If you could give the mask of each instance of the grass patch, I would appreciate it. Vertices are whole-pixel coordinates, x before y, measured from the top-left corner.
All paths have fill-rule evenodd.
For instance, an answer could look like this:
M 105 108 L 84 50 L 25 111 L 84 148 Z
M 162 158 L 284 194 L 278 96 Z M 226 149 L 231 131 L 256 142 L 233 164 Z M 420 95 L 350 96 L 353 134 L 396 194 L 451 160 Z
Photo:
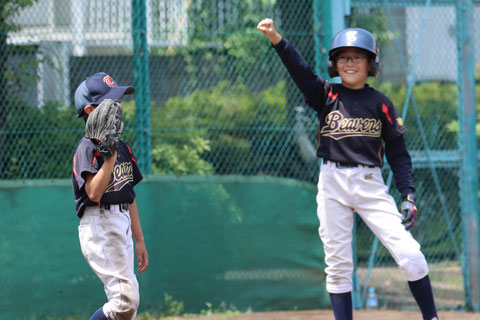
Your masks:
M 199 314 L 185 313 L 184 310 L 184 302 L 174 300 L 172 296 L 165 294 L 163 303 L 162 304 L 162 311 L 158 312 L 152 312 L 148 311 L 137 315 L 137 320 L 170 320 L 194 318 L 194 317 L 216 315 L 220 319 L 228 319 L 231 317 L 246 313 L 250 313 L 253 312 L 249 309 L 245 312 L 241 312 L 232 304 L 228 305 L 223 301 L 219 306 L 215 307 L 212 303 L 208 302 L 206 304 L 206 309 L 202 309 Z M 65 319 L 68 320 L 77 320 L 75 319 Z

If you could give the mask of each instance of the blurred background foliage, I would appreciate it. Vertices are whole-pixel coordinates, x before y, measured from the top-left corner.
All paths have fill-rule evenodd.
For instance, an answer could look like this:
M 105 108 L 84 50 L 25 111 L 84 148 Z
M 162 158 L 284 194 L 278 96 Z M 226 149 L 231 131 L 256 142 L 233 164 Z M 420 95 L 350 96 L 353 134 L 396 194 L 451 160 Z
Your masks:
M 238 167 L 248 167 L 253 173 L 261 158 L 256 160 L 251 157 L 252 148 L 263 139 L 273 143 L 281 140 L 280 133 L 273 130 L 267 135 L 259 136 L 255 132 L 257 127 L 272 128 L 286 125 L 286 90 L 284 81 L 258 92 L 253 91 L 243 83 L 224 81 L 215 86 L 205 89 L 198 89 L 186 95 L 169 98 L 164 106 L 152 106 L 151 126 L 162 133 L 152 139 L 152 149 L 154 174 L 172 173 L 181 175 L 192 174 L 235 173 Z M 77 119 L 74 109 L 69 106 L 50 103 L 41 108 L 33 108 L 18 101 L 15 113 L 10 113 L 6 123 L 9 133 L 6 137 L 6 144 L 15 148 L 15 155 L 11 155 L 8 175 L 9 179 L 27 179 L 33 171 L 38 178 L 65 178 L 71 174 L 71 163 L 56 162 L 57 171 L 53 172 L 49 170 L 51 164 L 39 159 L 66 159 L 71 157 L 75 148 L 70 142 L 84 133 L 84 123 L 82 119 Z M 426 137 L 430 145 L 438 149 L 447 148 L 444 142 L 455 138 L 458 131 L 458 121 L 454 120 L 457 113 L 456 84 L 429 82 L 417 85 L 413 89 L 416 104 L 422 119 L 437 123 L 438 129 Z M 383 83 L 371 85 L 388 95 L 401 113 L 408 88 L 403 84 Z M 123 103 L 125 128 L 124 140 L 131 143 L 134 141 L 135 103 L 131 100 Z M 216 128 L 209 125 L 209 121 L 213 116 L 218 117 L 227 132 L 220 135 L 213 134 Z M 414 138 L 419 135 L 416 119 L 412 117 L 405 121 L 409 131 L 408 137 Z M 241 153 L 244 163 L 225 163 L 224 153 Z M 32 161 L 22 164 L 23 175 L 19 176 L 18 157 Z M 232 132 L 243 131 L 243 136 L 229 135 L 228 130 Z M 41 150 L 31 147 L 35 145 L 42 145 Z M 480 138 L 480 129 L 477 124 L 477 134 Z M 477 109 L 480 114 L 480 103 L 477 103 Z M 480 90 L 477 85 L 477 94 L 480 95 Z M 45 136 L 38 133 L 46 132 Z

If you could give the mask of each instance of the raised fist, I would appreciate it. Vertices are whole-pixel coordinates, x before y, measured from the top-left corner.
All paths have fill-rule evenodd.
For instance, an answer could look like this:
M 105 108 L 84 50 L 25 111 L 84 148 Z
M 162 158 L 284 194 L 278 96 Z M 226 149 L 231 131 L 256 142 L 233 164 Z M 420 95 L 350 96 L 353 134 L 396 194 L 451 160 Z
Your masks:
M 264 36 L 268 38 L 272 43 L 274 45 L 278 44 L 281 40 L 282 38 L 278 32 L 276 31 L 273 20 L 269 18 L 265 18 L 258 23 L 257 28 L 258 30 L 262 32 Z

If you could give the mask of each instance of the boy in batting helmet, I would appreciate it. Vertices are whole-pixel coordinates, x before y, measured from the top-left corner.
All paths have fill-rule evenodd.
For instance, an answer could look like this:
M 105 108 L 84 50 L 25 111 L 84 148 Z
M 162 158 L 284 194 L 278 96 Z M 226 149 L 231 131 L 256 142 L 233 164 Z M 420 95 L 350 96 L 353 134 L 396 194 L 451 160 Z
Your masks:
M 331 77 L 341 76 L 342 84 L 333 83 L 316 75 L 290 42 L 285 39 L 277 32 L 271 19 L 261 20 L 257 27 L 270 41 L 293 79 L 305 97 L 308 105 L 316 111 L 319 123 L 319 142 L 316 153 L 323 161 L 320 171 L 317 196 L 317 213 L 320 223 L 319 234 L 324 246 L 327 279 L 326 284 L 336 320 L 348 320 L 353 318 L 351 293 L 353 268 L 352 245 L 353 212 L 357 213 L 389 251 L 405 275 L 412 293 L 420 308 L 424 319 L 438 319 L 428 273 L 428 266 L 419 244 L 408 231 L 415 224 L 417 211 L 414 195 L 415 188 L 412 182 L 412 165 L 403 134 L 407 131 L 393 104 L 387 97 L 366 84 L 366 77 L 378 75 L 380 65 L 375 38 L 370 32 L 359 28 L 348 28 L 338 33 L 333 39 L 328 62 L 328 72 Z M 403 200 L 400 213 L 393 198 L 388 192 L 381 173 L 385 154 L 393 172 L 397 188 L 401 194 Z
M 85 135 L 77 146 L 73 159 L 73 170 L 72 177 L 77 215 L 80 219 L 79 229 L 79 238 L 82 252 L 87 262 L 103 283 L 108 301 L 91 316 L 90 320 L 130 320 L 135 318 L 139 302 L 139 288 L 134 269 L 134 248 L 132 235 L 135 241 L 135 249 L 139 274 L 148 268 L 148 256 L 141 227 L 135 196 L 134 186 L 143 179 L 131 149 L 126 143 L 120 140 L 112 156 L 101 156 L 94 142 Z M 75 94 L 75 103 L 78 117 L 83 117 L 85 121 L 101 103 L 115 102 L 119 103 L 123 95 L 134 93 L 135 89 L 129 86 L 120 86 L 106 73 L 100 72 L 88 77 L 78 87 Z

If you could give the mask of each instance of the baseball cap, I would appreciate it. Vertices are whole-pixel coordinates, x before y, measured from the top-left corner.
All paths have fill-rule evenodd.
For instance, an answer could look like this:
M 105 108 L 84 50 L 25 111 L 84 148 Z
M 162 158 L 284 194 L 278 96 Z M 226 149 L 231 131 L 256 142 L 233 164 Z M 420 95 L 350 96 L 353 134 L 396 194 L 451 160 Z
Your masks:
M 75 94 L 75 104 L 77 112 L 77 117 L 82 117 L 84 111 L 84 107 L 88 105 L 98 105 L 105 99 L 119 100 L 124 94 L 131 94 L 135 92 L 134 88 L 130 86 L 118 86 L 112 77 L 104 72 L 99 72 L 86 78 L 77 88 Z

